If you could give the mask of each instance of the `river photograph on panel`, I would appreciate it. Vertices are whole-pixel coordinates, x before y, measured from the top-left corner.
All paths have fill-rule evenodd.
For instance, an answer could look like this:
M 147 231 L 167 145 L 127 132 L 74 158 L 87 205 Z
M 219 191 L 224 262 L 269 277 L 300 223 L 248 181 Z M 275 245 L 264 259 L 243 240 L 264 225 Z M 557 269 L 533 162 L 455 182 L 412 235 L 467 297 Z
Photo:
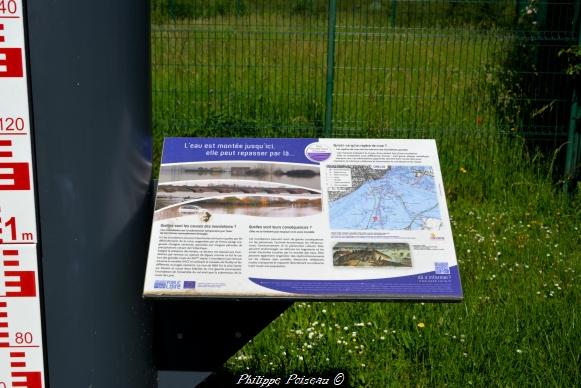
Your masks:
M 315 190 L 269 182 L 233 180 L 200 180 L 198 181 L 184 181 L 162 184 L 158 185 L 155 206 L 156 210 L 181 203 L 199 199 L 230 196 L 259 195 L 281 195 L 287 197 L 299 196 L 302 198 L 320 198 L 321 194 Z
M 333 266 L 358 267 L 412 267 L 412 262 L 410 248 L 408 243 L 373 243 L 351 242 L 342 242 L 334 245 L 333 250 Z
M 294 196 L 230 196 L 219 198 L 210 198 L 195 202 L 195 204 L 214 214 L 242 215 L 260 217 L 300 217 L 309 216 L 321 213 L 322 209 L 322 202 L 320 196 L 318 198 Z
M 442 223 L 437 191 L 433 170 L 431 166 L 405 166 L 391 165 L 380 168 L 375 168 L 371 166 L 350 166 L 328 165 L 328 177 L 343 176 L 341 184 L 334 187 L 329 187 L 329 208 L 330 224 L 332 229 L 371 230 L 440 230 Z
M 161 165 L 160 172 L 159 182 L 162 183 L 197 180 L 213 180 L 218 179 L 222 180 L 226 179 L 231 180 L 251 180 L 276 183 L 301 187 L 317 190 L 321 190 L 320 179 L 320 170 L 318 166 L 302 165 L 282 163 L 250 163 L 246 162 L 236 163 L 193 163 L 169 165 Z
M 274 218 L 279 217 L 300 217 L 309 216 L 321 213 L 322 209 L 322 203 L 320 195 L 311 197 L 297 196 L 233 196 L 209 198 L 187 202 L 182 202 L 176 205 L 165 207 L 155 211 L 154 216 L 154 220 L 163 220 L 180 217 L 191 216 L 195 216 L 199 219 L 200 223 L 205 223 L 210 222 L 214 214 L 239 215 L 261 217 L 270 217 Z

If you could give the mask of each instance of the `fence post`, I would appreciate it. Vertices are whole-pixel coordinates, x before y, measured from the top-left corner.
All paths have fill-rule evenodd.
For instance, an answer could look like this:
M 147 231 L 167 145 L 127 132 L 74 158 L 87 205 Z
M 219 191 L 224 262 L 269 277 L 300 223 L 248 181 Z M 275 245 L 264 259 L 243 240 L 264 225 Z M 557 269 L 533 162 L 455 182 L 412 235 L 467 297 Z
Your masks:
M 168 11 L 169 17 L 173 20 L 177 19 L 176 18 L 175 5 L 175 0 L 169 0 L 168 7 Z
M 396 25 L 397 7 L 397 0 L 392 0 L 391 3 L 391 8 L 390 17 L 391 27 L 395 27 Z
M 523 0 L 517 0 L 516 2 L 516 6 L 515 11 L 516 11 L 516 15 L 517 21 L 523 13 L 526 5 L 526 2 Z
M 578 99 L 576 90 L 574 91 L 570 117 L 568 137 L 566 158 L 565 163 L 565 191 L 568 192 L 571 188 L 569 184 L 574 179 L 575 171 L 580 158 L 581 145 L 580 136 L 577 125 L 579 118 Z
M 579 95 L 577 86 L 575 86 L 573 92 L 569 126 L 567 148 L 565 163 L 565 179 L 564 190 L 568 192 L 573 189 L 570 185 L 574 181 L 576 170 L 581 162 L 581 134 L 578 122 L 581 117 L 578 105 L 578 101 Z M 576 6 L 575 22 L 579 23 L 580 6 Z M 575 28 L 579 28 L 578 35 L 578 44 L 581 45 L 581 23 Z
M 324 131 L 325 137 L 332 137 L 333 106 L 334 80 L 334 68 L 335 46 L 336 16 L 336 0 L 329 0 L 328 26 L 327 57 L 326 91 L 325 129 Z
M 547 27 L 547 18 L 549 10 L 549 6 L 548 1 L 540 1 L 537 7 L 537 25 L 542 29 L 546 29 Z

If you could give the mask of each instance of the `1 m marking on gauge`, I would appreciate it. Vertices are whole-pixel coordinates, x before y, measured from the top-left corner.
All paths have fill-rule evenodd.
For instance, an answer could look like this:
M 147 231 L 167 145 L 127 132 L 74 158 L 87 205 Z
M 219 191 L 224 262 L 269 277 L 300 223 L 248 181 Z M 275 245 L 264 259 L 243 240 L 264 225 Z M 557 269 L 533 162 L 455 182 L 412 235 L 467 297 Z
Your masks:
M 3 226 L 0 229 L 0 243 L 4 243 L 6 242 L 2 236 L 3 233 L 8 229 L 10 233 L 10 241 L 16 241 L 19 236 L 22 241 L 34 241 L 34 233 L 30 232 L 20 232 L 20 235 L 17 231 L 16 224 L 16 217 L 11 217 L 6 221 L 4 223 L 0 217 L 0 226 Z

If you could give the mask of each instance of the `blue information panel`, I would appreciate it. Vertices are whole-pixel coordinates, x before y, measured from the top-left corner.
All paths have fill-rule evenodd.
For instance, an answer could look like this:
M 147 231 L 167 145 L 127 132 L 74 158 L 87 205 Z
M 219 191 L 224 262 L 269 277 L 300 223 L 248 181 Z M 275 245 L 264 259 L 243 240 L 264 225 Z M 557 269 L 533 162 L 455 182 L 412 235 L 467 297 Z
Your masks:
M 164 143 L 144 291 L 145 297 L 188 297 L 322 299 L 396 299 L 461 300 L 463 296 L 435 140 L 297 139 L 235 138 L 167 138 Z

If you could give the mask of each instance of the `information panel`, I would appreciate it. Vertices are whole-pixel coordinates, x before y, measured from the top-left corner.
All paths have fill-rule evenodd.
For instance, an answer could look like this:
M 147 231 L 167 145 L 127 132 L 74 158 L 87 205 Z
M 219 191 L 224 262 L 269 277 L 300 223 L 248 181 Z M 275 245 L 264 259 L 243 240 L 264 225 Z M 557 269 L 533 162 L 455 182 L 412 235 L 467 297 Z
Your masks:
M 241 138 L 165 138 L 156 198 L 144 291 L 145 297 L 231 297 L 307 299 L 414 299 L 459 300 L 463 297 L 435 140 L 291 139 Z
M 23 1 L 19 0 L 0 0 L 0 388 L 16 387 L 39 388 L 44 387 L 44 376 L 42 332 L 38 275 L 36 214 L 32 161 L 30 121 L 25 46 Z

